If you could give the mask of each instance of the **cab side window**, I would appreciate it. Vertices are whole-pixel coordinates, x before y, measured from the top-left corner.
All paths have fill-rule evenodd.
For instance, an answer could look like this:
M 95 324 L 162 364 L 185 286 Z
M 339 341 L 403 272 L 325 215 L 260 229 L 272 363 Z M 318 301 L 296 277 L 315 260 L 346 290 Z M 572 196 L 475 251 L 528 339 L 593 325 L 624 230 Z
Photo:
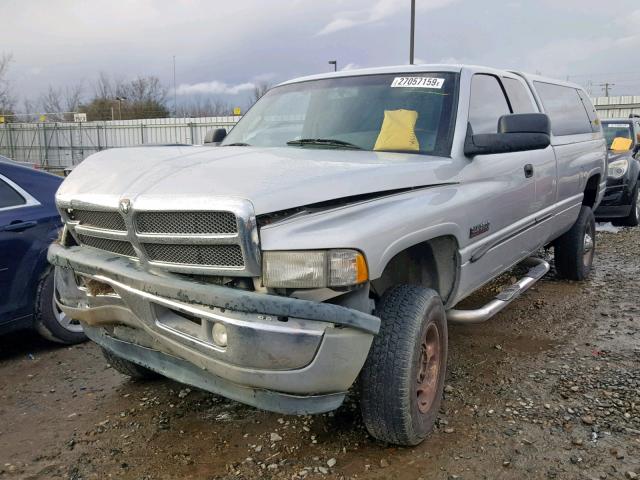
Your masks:
M 469 122 L 472 128 L 474 134 L 482 134 L 497 133 L 498 121 L 501 116 L 511 114 L 510 109 L 501 86 L 497 78 L 491 75 L 483 74 L 477 74 L 472 77 L 469 111 Z
M 534 104 L 528 90 L 521 81 L 511 78 L 503 77 L 502 81 L 513 111 L 513 113 L 519 114 L 526 113 L 535 113 L 539 111 Z
M 552 133 L 556 136 L 571 135 L 589 133 L 593 133 L 592 123 L 578 91 L 575 88 L 536 81 L 534 82 L 536 90 L 539 94 L 546 112 L 550 116 Z
M 12 207 L 22 205 L 26 203 L 25 199 L 16 191 L 14 189 L 1 179 L 0 180 L 0 209 Z

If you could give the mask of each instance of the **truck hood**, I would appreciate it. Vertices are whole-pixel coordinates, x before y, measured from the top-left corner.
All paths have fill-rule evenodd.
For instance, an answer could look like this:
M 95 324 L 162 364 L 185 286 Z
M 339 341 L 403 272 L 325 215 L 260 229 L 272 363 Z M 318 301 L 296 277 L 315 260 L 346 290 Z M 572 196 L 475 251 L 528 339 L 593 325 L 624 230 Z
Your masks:
M 128 198 L 135 204 L 136 198 L 147 197 L 177 198 L 184 200 L 190 197 L 211 198 L 214 206 L 216 197 L 250 200 L 257 215 L 353 196 L 407 188 L 423 187 L 454 182 L 458 169 L 454 168 L 450 158 L 400 153 L 288 147 L 281 148 L 176 146 L 172 147 L 143 147 L 106 150 L 91 156 L 78 165 L 64 181 L 57 193 L 58 201 L 83 201 L 115 206 L 119 198 Z

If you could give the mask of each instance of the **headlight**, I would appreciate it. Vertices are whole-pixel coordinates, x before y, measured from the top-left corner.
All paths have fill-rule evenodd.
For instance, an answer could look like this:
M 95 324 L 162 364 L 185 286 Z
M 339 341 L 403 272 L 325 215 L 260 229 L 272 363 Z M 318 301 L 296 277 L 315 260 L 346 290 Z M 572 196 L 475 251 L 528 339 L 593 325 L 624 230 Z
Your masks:
M 368 269 L 364 257 L 360 252 L 353 250 L 330 250 L 326 251 L 268 251 L 263 253 L 263 283 L 265 287 L 280 288 L 314 288 L 347 286 L 359 284 L 368 280 Z
M 616 179 L 623 177 L 626 173 L 629 167 L 629 163 L 627 159 L 617 160 L 609 163 L 608 168 L 608 177 Z

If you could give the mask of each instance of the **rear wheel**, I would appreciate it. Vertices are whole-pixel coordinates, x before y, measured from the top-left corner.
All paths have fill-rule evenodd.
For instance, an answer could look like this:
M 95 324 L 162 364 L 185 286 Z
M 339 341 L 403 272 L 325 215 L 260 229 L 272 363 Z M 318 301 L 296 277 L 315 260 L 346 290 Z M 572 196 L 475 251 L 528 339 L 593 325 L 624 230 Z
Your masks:
M 618 226 L 627 226 L 631 227 L 638 226 L 640 222 L 640 209 L 639 186 L 640 181 L 639 179 L 633 192 L 632 199 L 631 209 L 629 215 L 621 219 L 617 219 L 612 222 L 613 225 Z
M 55 270 L 51 269 L 42 280 L 39 286 L 36 299 L 36 303 L 35 320 L 34 325 L 39 334 L 48 340 L 59 343 L 66 344 L 75 344 L 83 342 L 87 339 L 81 325 L 78 321 L 67 316 L 58 306 L 56 302 L 55 277 Z
M 595 252 L 596 241 L 595 230 L 595 221 L 593 213 L 590 207 L 582 205 L 578 218 L 570 230 L 554 241 L 554 249 L 555 265 L 558 276 L 572 280 L 582 280 L 586 279 L 591 271 Z
M 402 445 L 417 445 L 432 431 L 442 399 L 446 367 L 448 341 L 445 311 L 440 297 L 434 290 L 412 285 L 401 285 L 389 289 L 382 298 L 377 312 L 382 321 L 380 333 L 375 338 L 361 375 L 361 407 L 364 424 L 371 435 L 379 440 Z
M 106 349 L 102 348 L 103 355 L 109 364 L 117 371 L 135 380 L 147 380 L 159 378 L 161 375 L 149 369 L 129 361 L 118 356 Z

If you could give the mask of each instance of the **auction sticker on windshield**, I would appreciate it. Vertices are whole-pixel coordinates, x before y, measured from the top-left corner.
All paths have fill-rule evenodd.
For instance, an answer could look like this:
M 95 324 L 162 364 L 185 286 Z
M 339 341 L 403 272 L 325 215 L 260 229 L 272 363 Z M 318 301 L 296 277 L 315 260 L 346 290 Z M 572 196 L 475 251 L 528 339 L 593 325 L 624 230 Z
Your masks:
M 445 79 L 441 78 L 425 77 L 395 77 L 391 85 L 393 88 L 397 87 L 420 88 L 430 88 L 441 89 L 443 85 Z

